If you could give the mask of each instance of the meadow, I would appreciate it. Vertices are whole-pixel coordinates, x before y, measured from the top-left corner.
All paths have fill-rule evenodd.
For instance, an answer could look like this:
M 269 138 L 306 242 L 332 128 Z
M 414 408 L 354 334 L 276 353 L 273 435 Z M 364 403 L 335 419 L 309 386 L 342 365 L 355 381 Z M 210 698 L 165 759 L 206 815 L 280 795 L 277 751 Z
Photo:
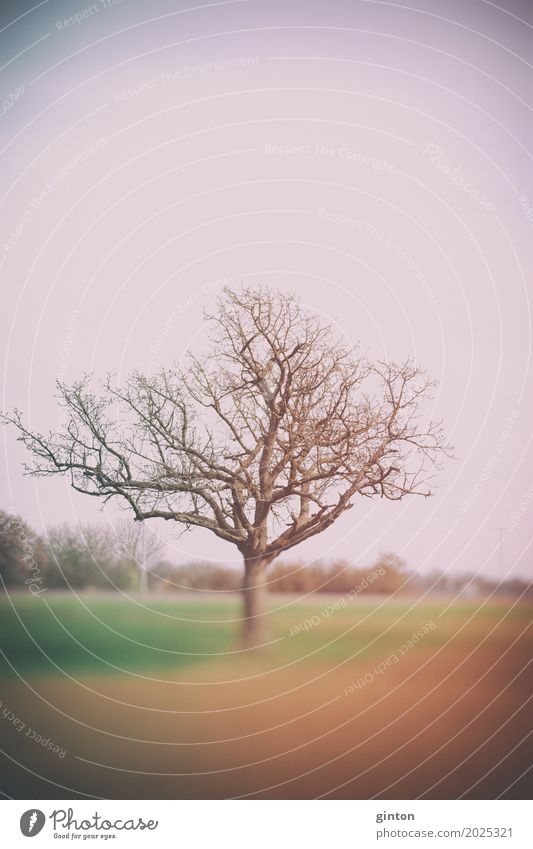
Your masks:
M 360 597 L 340 604 L 337 596 L 316 595 L 301 599 L 286 594 L 268 596 L 265 648 L 253 653 L 241 650 L 238 639 L 240 602 L 233 594 L 143 595 L 44 593 L 37 597 L 21 592 L 0 598 L 1 643 L 0 684 L 3 794 L 17 798 L 315 798 L 370 798 L 528 798 L 531 787 L 529 728 L 531 689 L 531 624 L 533 604 L 510 599 Z

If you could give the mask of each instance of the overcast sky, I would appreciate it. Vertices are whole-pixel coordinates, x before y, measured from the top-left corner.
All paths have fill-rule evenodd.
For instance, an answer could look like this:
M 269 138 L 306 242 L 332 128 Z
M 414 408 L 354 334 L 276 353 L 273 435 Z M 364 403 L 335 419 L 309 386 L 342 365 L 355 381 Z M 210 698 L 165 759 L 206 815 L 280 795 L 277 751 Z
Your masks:
M 188 349 L 201 349 L 208 334 L 201 310 L 211 308 L 223 283 L 259 282 L 293 292 L 375 358 L 403 359 L 410 354 L 440 382 L 429 414 L 443 419 L 456 456 L 439 476 L 435 497 L 392 503 L 362 499 L 330 530 L 290 553 L 296 558 L 345 557 L 360 565 L 371 562 L 379 551 L 395 551 L 417 569 L 475 570 L 493 576 L 533 574 L 530 543 L 533 512 L 531 428 L 530 301 L 533 232 L 532 107 L 533 8 L 529 2 L 414 2 L 241 0 L 227 3 L 103 2 L 45 0 L 33 8 L 25 3 L 3 3 L 1 152 L 3 163 L 1 242 L 3 409 L 21 408 L 34 429 L 56 427 L 55 379 L 74 380 L 85 371 L 129 373 L 135 367 L 148 372 L 180 360 Z M 35 526 L 102 519 L 96 500 L 77 494 L 62 480 L 24 478 L 20 467 L 25 455 L 12 428 L 2 430 L 2 508 L 15 510 Z M 197 557 L 236 561 L 236 549 L 199 529 L 181 536 L 158 523 L 176 559 Z

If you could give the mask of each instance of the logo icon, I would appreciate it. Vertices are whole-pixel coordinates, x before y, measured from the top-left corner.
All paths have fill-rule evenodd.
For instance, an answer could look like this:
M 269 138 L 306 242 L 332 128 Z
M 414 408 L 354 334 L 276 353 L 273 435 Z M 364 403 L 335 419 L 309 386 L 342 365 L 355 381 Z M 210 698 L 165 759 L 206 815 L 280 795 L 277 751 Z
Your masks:
M 30 809 L 23 813 L 20 819 L 20 828 L 23 835 L 27 837 L 32 837 L 36 835 L 41 831 L 45 824 L 46 818 L 43 812 L 37 809 Z

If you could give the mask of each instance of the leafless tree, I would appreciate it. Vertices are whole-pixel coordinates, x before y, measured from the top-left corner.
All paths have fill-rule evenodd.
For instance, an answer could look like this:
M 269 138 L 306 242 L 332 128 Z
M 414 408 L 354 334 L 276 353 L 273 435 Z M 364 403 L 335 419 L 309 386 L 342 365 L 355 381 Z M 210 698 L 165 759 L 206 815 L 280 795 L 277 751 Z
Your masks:
M 122 552 L 126 555 L 127 559 L 133 563 L 138 572 L 139 578 L 139 590 L 145 593 L 148 589 L 148 571 L 165 549 L 165 542 L 155 534 L 146 529 L 144 522 L 137 522 L 126 519 L 114 524 L 113 530 Z
M 244 640 L 247 645 L 260 643 L 261 594 L 265 581 L 265 570 L 275 557 L 330 527 L 353 503 L 356 495 L 399 500 L 410 494 L 430 496 L 429 482 L 440 459 L 448 453 L 440 423 L 424 420 L 422 406 L 434 385 L 413 361 L 372 363 L 345 344 L 331 325 L 324 325 L 292 295 L 260 287 L 223 291 L 216 314 L 205 316 L 213 325 L 210 350 L 200 357 L 189 355 L 187 368 L 166 368 L 151 377 L 135 372 L 121 388 L 111 375 L 96 394 L 87 375 L 71 386 L 58 383 L 60 403 L 66 412 L 64 430 L 47 436 L 27 430 L 18 411 L 7 418 L 16 424 L 22 441 L 34 455 L 28 473 L 35 475 L 66 474 L 77 491 L 105 500 L 118 497 L 130 507 L 137 521 L 158 518 L 207 529 L 238 548 L 244 559 Z

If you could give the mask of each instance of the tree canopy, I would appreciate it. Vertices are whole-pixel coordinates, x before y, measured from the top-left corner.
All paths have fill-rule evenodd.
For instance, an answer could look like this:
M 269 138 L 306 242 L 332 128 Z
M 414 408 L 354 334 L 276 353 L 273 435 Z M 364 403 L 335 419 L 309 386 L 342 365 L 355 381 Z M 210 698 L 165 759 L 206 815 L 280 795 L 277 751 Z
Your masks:
M 325 530 L 353 505 L 356 495 L 397 500 L 415 494 L 427 497 L 436 466 L 448 450 L 440 423 L 426 420 L 422 406 L 435 385 L 415 362 L 372 362 L 344 340 L 335 328 L 304 307 L 294 294 L 260 287 L 245 287 L 238 291 L 225 289 L 214 313 L 205 317 L 213 325 L 209 349 L 199 356 L 189 352 L 183 365 L 164 368 L 151 376 L 135 371 L 121 387 L 111 375 L 96 389 L 88 374 L 70 386 L 58 382 L 59 400 L 65 415 L 64 428 L 46 435 L 27 429 L 18 410 L 10 417 L 34 459 L 26 470 L 33 475 L 67 475 L 76 491 L 105 500 L 116 498 L 130 507 L 137 520 L 159 518 L 210 530 L 219 538 L 235 544 L 245 559 L 246 575 L 267 565 L 281 553 Z

